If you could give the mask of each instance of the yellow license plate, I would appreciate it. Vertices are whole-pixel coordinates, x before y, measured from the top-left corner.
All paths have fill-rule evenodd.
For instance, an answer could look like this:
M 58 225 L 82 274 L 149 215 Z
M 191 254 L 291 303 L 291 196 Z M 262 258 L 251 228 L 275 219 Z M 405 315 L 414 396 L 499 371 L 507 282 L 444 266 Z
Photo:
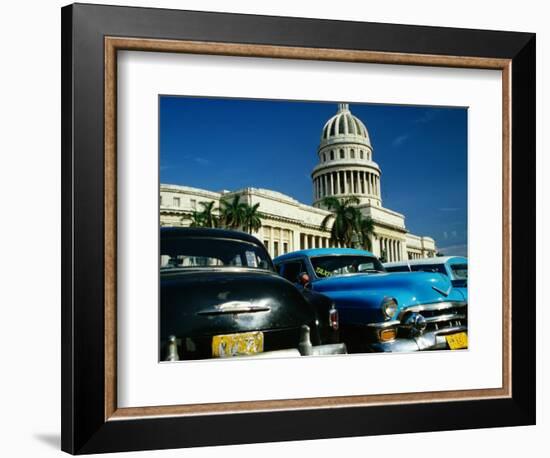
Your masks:
M 263 332 L 259 331 L 253 332 L 241 333 L 225 335 L 217 335 L 212 338 L 212 357 L 229 357 L 247 355 L 251 355 L 263 352 L 264 340 Z
M 448 345 L 451 350 L 462 349 L 468 348 L 468 337 L 466 332 L 461 332 L 454 334 L 446 335 L 445 337 Z

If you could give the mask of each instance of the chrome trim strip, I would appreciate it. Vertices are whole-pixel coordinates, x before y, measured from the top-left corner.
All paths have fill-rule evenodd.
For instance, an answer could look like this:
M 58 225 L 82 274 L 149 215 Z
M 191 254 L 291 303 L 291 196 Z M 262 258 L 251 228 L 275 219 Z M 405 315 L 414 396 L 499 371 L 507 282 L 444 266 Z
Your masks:
M 258 268 L 250 267 L 241 267 L 229 266 L 225 267 L 221 266 L 191 266 L 187 267 L 161 267 L 160 270 L 161 275 L 166 274 L 175 273 L 181 273 L 188 274 L 200 272 L 234 272 L 251 273 L 249 272 L 268 274 L 273 274 L 277 275 L 276 270 Z
M 400 325 L 401 324 L 399 320 L 393 320 L 389 321 L 376 323 L 368 323 L 366 326 L 369 328 L 379 329 L 383 329 L 391 327 Z
M 196 313 L 198 315 L 205 316 L 209 316 L 229 314 L 247 313 L 264 312 L 272 310 L 267 306 L 237 306 L 239 307 L 234 307 L 223 309 L 218 308 L 210 309 L 203 310 Z
M 466 315 L 464 314 L 444 314 L 446 315 L 442 315 L 431 317 L 426 317 L 425 320 L 428 324 L 431 323 L 437 323 L 439 322 L 448 321 L 466 319 Z
M 443 302 L 412 306 L 402 309 L 397 319 L 401 320 L 406 313 L 414 312 L 433 311 L 438 311 L 445 310 L 453 308 L 459 308 L 467 306 L 467 302 L 450 302 L 447 301 Z

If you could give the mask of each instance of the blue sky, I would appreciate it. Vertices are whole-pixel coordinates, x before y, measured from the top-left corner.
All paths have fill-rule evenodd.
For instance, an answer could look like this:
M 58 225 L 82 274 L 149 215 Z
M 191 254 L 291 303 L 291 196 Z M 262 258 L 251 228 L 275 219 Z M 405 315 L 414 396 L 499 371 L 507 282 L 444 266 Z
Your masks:
M 160 183 L 178 184 L 218 191 L 224 189 L 233 190 L 249 186 L 277 190 L 309 205 L 312 201 L 312 187 L 310 174 L 318 159 L 316 153 L 323 125 L 337 110 L 336 102 L 308 102 L 160 96 Z M 459 108 L 358 104 L 350 103 L 351 112 L 366 124 L 374 150 L 372 159 L 380 165 L 383 206 L 406 215 L 406 226 L 413 234 L 434 236 L 440 250 L 447 254 L 466 254 L 467 232 L 467 109 Z

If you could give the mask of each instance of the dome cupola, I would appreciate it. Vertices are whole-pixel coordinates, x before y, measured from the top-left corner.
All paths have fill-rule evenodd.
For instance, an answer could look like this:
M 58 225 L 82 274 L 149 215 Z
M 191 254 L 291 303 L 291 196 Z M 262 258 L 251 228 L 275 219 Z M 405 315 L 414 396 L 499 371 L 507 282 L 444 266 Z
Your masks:
M 363 122 L 352 114 L 347 103 L 339 103 L 337 113 L 329 119 L 323 127 L 321 139 L 321 144 L 326 143 L 332 143 L 336 141 L 354 140 L 367 146 L 371 146 L 368 132 Z
M 381 173 L 378 165 L 373 160 L 373 150 L 368 131 L 365 125 L 360 119 L 353 115 L 347 103 L 339 103 L 336 114 L 329 119 L 323 127 L 319 147 L 317 152 L 319 161 L 312 173 L 314 192 L 314 206 L 323 207 L 323 198 L 331 196 L 344 199 L 352 196 L 358 198 L 361 205 L 381 206 L 380 177 Z

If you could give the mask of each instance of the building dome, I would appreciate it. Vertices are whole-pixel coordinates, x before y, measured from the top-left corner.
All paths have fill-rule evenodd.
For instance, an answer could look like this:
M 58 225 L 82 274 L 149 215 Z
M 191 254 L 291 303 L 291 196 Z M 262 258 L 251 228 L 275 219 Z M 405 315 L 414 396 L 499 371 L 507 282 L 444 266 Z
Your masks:
M 322 143 L 332 140 L 336 140 L 340 137 L 346 137 L 348 140 L 350 136 L 357 137 L 355 140 L 370 146 L 370 140 L 368 132 L 363 122 L 352 114 L 347 103 L 340 103 L 336 114 L 329 119 L 324 126 L 322 131 L 321 140 Z
M 381 206 L 380 178 L 381 174 L 380 168 L 373 160 L 373 151 L 368 132 L 363 122 L 352 114 L 347 103 L 340 103 L 336 114 L 327 121 L 323 128 L 320 142 L 317 153 L 319 161 L 312 172 L 314 199 L 314 206 L 323 207 L 325 198 L 333 196 L 342 200 L 352 197 L 358 199 L 361 205 Z

